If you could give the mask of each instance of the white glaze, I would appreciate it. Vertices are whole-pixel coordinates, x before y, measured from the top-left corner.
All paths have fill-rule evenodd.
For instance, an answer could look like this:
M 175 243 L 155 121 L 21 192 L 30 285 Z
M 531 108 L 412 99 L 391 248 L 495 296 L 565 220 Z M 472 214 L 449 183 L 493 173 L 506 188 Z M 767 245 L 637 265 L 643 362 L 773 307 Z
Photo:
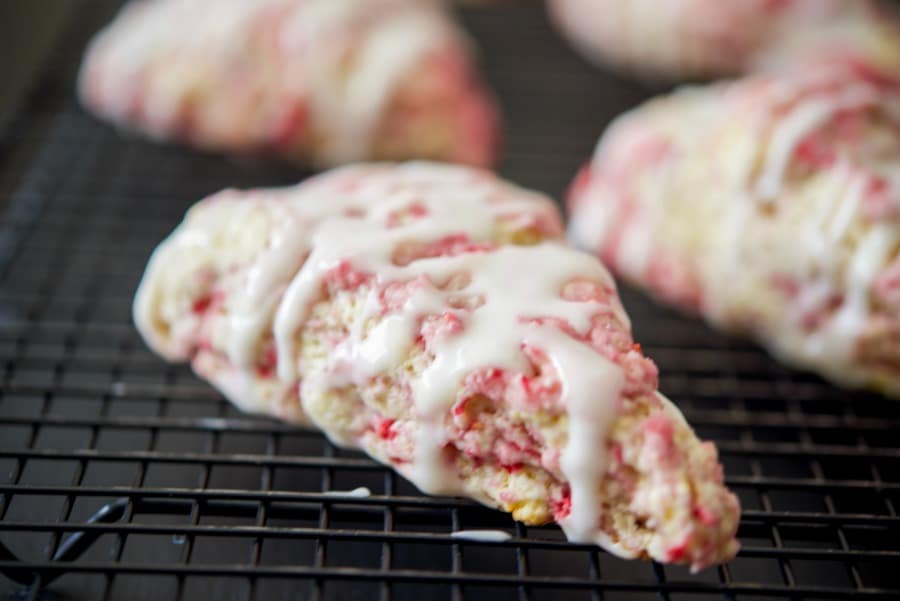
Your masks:
M 602 249 L 603 244 L 610 234 L 613 227 L 618 221 L 619 215 L 623 208 L 623 203 L 616 197 L 617 191 L 603 177 L 592 180 L 585 194 L 589 201 L 578 204 L 573 211 L 573 215 L 568 227 L 569 238 L 576 247 L 599 253 Z
M 776 125 L 767 146 L 765 163 L 762 169 L 762 173 L 756 185 L 757 194 L 764 200 L 771 199 L 780 192 L 787 168 L 798 145 L 804 137 L 826 123 L 841 111 L 873 104 L 878 100 L 878 96 L 870 86 L 852 86 L 835 96 L 810 98 L 800 103 L 784 117 L 782 121 Z
M 409 344 L 413 325 L 405 316 L 391 315 L 381 321 L 366 334 L 360 327 L 362 320 L 357 323 L 346 340 L 342 341 L 333 352 L 332 363 L 333 367 L 328 380 L 329 385 L 333 387 L 342 387 L 350 384 L 363 385 L 373 377 L 401 363 L 409 352 Z
M 607 467 L 606 437 L 618 413 L 618 405 L 625 378 L 622 368 L 600 356 L 590 347 L 578 342 L 556 329 L 540 328 L 529 331 L 524 339 L 529 343 L 546 350 L 563 386 L 563 394 L 569 415 L 568 442 L 561 459 L 561 467 L 569 483 L 571 491 L 571 513 L 560 522 L 568 538 L 574 541 L 604 544 L 599 538 L 600 499 L 597 493 Z
M 358 487 L 348 491 L 328 491 L 322 492 L 323 496 L 348 498 L 369 498 L 372 494 L 369 488 L 365 487 Z
M 796 231 L 790 234 L 796 236 L 805 252 L 803 256 L 807 264 L 791 270 L 802 275 L 820 273 L 825 277 L 833 279 L 838 268 L 836 262 L 840 254 L 837 250 L 842 238 L 833 236 L 838 230 L 849 227 L 857 216 L 854 198 L 849 196 L 849 171 L 842 162 L 832 169 L 817 187 L 807 192 L 803 199 L 809 204 L 803 222 L 795 226 Z M 795 265 L 801 261 L 794 260 Z
M 827 240 L 833 245 L 844 239 L 857 216 L 860 205 L 867 183 L 866 178 L 858 176 L 854 177 L 842 162 L 833 172 L 834 183 L 833 188 L 835 193 L 831 196 L 832 204 L 825 217 L 826 220 L 831 219 L 824 226 Z
M 287 288 L 276 314 L 274 332 L 278 356 L 278 374 L 281 379 L 290 381 L 296 378 L 296 331 L 306 318 L 308 309 L 320 295 L 324 274 L 342 261 L 349 261 L 359 270 L 377 272 L 387 270 L 386 278 L 396 277 L 403 271 L 392 269 L 392 255 L 397 244 L 405 240 L 433 241 L 455 233 L 465 232 L 474 240 L 488 240 L 492 229 L 493 217 L 485 201 L 485 195 L 491 192 L 491 187 L 480 187 L 477 181 L 459 181 L 470 188 L 456 191 L 456 195 L 449 198 L 447 189 L 421 200 L 414 189 L 399 194 L 391 189 L 395 183 L 389 178 L 372 178 L 366 187 L 353 192 L 363 203 L 372 202 L 371 211 L 364 219 L 338 217 L 321 223 L 311 235 L 311 253 L 303 267 Z M 387 230 L 382 225 L 386 215 L 395 210 L 406 206 L 413 201 L 419 201 L 434 217 Z
M 418 65 L 429 52 L 434 52 L 454 35 L 444 16 L 437 10 L 423 9 L 427 2 L 420 9 L 403 11 L 390 19 L 382 19 L 380 25 L 371 29 L 361 43 L 356 67 L 345 81 L 335 80 L 333 74 L 322 74 L 321 79 L 311 87 L 313 113 L 333 135 L 324 149 L 326 159 L 335 162 L 362 159 L 367 153 L 376 128 L 392 96 L 405 77 Z
M 509 533 L 499 530 L 478 530 L 463 530 L 455 531 L 450 534 L 452 538 L 468 540 L 478 542 L 504 542 L 513 538 Z
M 852 344 L 864 329 L 870 312 L 869 292 L 878 274 L 884 267 L 890 255 L 894 251 L 898 241 L 898 231 L 892 224 L 879 224 L 872 227 L 857 247 L 846 274 L 846 289 L 844 301 L 840 309 L 827 326 L 832 347 L 846 355 L 850 353 Z
M 309 241 L 296 215 L 288 207 L 275 203 L 273 209 L 277 214 L 269 246 L 255 261 L 248 272 L 244 284 L 236 293 L 233 310 L 230 315 L 230 325 L 231 333 L 227 349 L 230 360 L 237 368 L 250 369 L 257 354 L 257 343 L 269 324 L 271 315 L 280 298 L 280 293 L 302 264 L 308 251 Z
M 465 292 L 483 297 L 485 304 L 468 315 L 459 314 L 465 325 L 462 333 L 439 341 L 435 346 L 435 359 L 412 385 L 420 422 L 419 444 L 432 450 L 427 454 L 418 453 L 412 469 L 412 477 L 423 490 L 435 494 L 458 494 L 457 484 L 448 470 L 439 468 L 443 463 L 438 454 L 446 438 L 443 432 L 443 419 L 456 397 L 463 376 L 480 367 L 496 367 L 527 373 L 529 368 L 526 358 L 519 349 L 522 342 L 530 340 L 538 327 L 522 323 L 521 318 L 532 316 L 552 316 L 564 319 L 580 333 L 589 329 L 591 316 L 603 310 L 595 303 L 574 303 L 562 300 L 559 295 L 564 283 L 579 276 L 612 285 L 604 269 L 593 259 L 556 244 L 543 244 L 536 247 L 506 247 L 485 255 L 467 255 L 451 259 L 441 258 L 420 261 L 412 265 L 439 276 L 460 271 L 470 273 L 472 281 Z M 615 306 L 614 311 L 624 325 L 628 323 L 620 307 Z M 599 369 L 608 362 L 594 352 L 594 360 Z M 534 344 L 552 356 L 555 347 Z M 403 309 L 415 315 L 420 310 L 414 305 Z

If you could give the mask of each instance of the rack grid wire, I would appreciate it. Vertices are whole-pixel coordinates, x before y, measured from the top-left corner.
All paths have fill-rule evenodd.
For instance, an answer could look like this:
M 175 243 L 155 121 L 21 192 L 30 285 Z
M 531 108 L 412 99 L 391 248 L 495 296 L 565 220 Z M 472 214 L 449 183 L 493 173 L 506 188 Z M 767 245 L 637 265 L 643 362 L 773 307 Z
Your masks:
M 144 347 L 130 322 L 130 300 L 149 253 L 195 200 L 224 187 L 292 183 L 306 175 L 290 167 L 255 161 L 235 161 L 121 135 L 82 112 L 72 90 L 85 41 L 115 13 L 111 1 L 81 3 L 46 63 L 36 87 L 0 136 L 0 358 L 0 540 L 16 557 L 0 557 L 0 598 L 139 600 L 417 599 L 616 600 L 900 598 L 900 412 L 896 403 L 870 394 L 841 391 L 812 376 L 783 368 L 750 344 L 717 335 L 701 324 L 654 305 L 632 290 L 622 290 L 639 341 L 660 366 L 662 389 L 679 405 L 700 435 L 718 443 L 728 482 L 745 507 L 739 534 L 744 549 L 730 564 L 692 575 L 683 568 L 623 561 L 591 547 L 566 543 L 557 527 L 523 527 L 504 515 L 459 499 L 424 497 L 403 479 L 359 454 L 335 448 L 318 433 L 239 413 L 183 366 L 165 365 Z M 501 172 L 516 181 L 558 196 L 609 120 L 654 91 L 589 67 L 576 58 L 553 33 L 538 2 L 463 10 L 462 18 L 481 45 L 483 65 L 503 104 L 508 134 Z M 452 538 L 451 531 L 472 528 L 503 529 L 513 536 L 507 542 L 483 543 Z M 367 499 L 333 494 L 362 485 L 373 491 Z

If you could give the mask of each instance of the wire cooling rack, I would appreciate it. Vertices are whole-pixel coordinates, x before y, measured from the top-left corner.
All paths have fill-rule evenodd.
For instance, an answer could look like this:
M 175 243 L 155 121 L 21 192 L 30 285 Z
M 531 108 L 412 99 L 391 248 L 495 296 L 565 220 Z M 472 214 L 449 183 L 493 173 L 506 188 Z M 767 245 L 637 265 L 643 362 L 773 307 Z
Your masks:
M 184 367 L 164 365 L 143 346 L 129 321 L 131 297 L 151 248 L 174 226 L 190 203 L 222 187 L 290 183 L 305 175 L 290 168 L 229 160 L 123 137 L 81 112 L 71 90 L 84 41 L 114 12 L 109 2 L 82 2 L 29 98 L 0 138 L 0 359 L 0 543 L 0 598 L 145 600 L 418 599 L 614 600 L 900 598 L 900 406 L 875 396 L 838 390 L 811 376 L 783 369 L 751 345 L 730 340 L 622 290 L 640 342 L 660 366 L 662 389 L 679 404 L 700 435 L 718 443 L 730 487 L 740 495 L 745 510 L 739 533 L 744 549 L 732 563 L 694 576 L 682 568 L 622 561 L 591 547 L 567 544 L 556 527 L 526 528 L 497 513 L 462 500 L 421 496 L 404 480 L 360 455 L 339 450 L 316 433 L 240 414 Z M 538 4 L 471 9 L 462 16 L 482 44 L 485 69 L 502 98 L 509 132 L 503 174 L 558 196 L 610 118 L 650 94 L 647 89 L 585 66 L 553 35 Z M 513 536 L 507 542 L 481 543 L 452 538 L 451 531 L 473 528 L 503 529 Z M 366 499 L 339 493 L 362 485 L 373 491 Z

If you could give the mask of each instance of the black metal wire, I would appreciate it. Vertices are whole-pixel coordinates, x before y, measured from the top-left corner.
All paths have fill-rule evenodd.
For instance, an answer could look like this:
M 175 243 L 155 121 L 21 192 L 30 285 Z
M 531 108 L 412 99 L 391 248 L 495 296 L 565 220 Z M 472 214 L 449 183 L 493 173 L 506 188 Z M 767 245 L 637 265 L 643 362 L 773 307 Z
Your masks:
M 85 1 L 22 111 L 0 136 L 0 561 L 0 597 L 39 599 L 44 588 L 71 599 L 465 599 L 566 600 L 783 598 L 787 599 L 900 598 L 900 457 L 898 404 L 875 395 L 844 391 L 778 365 L 751 345 L 715 334 L 625 289 L 622 295 L 645 351 L 659 363 L 662 388 L 683 410 L 700 435 L 717 442 L 729 482 L 745 506 L 739 534 L 744 549 L 729 565 L 691 576 L 684 568 L 622 561 L 590 546 L 569 544 L 556 527 L 523 527 L 503 515 L 458 499 L 426 497 L 371 459 L 334 448 L 316 432 L 241 414 L 182 366 L 167 366 L 143 347 L 130 322 L 130 300 L 149 252 L 194 201 L 223 187 L 286 184 L 306 175 L 289 167 L 234 161 L 121 136 L 80 111 L 71 90 L 84 41 L 111 15 L 114 2 Z M 652 91 L 584 65 L 551 33 L 538 2 L 469 10 L 463 17 L 483 46 L 483 62 L 507 113 L 507 154 L 500 170 L 512 180 L 559 195 L 609 119 Z M 501 528 L 513 535 L 507 542 L 479 543 L 450 537 L 453 529 Z M 369 486 L 373 496 L 356 499 L 336 492 Z
M 100 508 L 97 512 L 87 519 L 83 528 L 66 538 L 53 555 L 53 562 L 70 562 L 79 559 L 104 532 L 99 529 L 90 529 L 89 526 L 96 524 L 107 524 L 119 521 L 125 514 L 129 503 L 128 499 L 119 499 Z M 27 564 L 27 560 L 20 559 L 0 541 L 0 559 L 4 567 L 0 568 L 0 573 L 21 584 L 30 585 L 34 583 L 39 574 L 26 571 L 21 567 Z M 44 575 L 41 583 L 46 586 L 65 571 L 63 567 L 61 571 L 56 571 L 52 574 Z M 27 531 L 41 531 L 46 524 L 37 524 L 29 528 L 20 523 L 12 525 L 14 529 L 22 528 Z

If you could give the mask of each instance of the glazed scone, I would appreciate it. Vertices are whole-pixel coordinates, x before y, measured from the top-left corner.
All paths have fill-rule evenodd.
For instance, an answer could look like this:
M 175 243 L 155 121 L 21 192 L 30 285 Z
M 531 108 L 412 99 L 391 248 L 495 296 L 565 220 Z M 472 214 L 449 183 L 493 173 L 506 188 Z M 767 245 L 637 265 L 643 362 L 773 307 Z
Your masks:
M 392 467 L 427 493 L 466 496 L 508 512 L 528 525 L 558 521 L 571 540 L 595 543 L 623 557 L 649 557 L 699 568 L 729 559 L 735 553 L 739 506 L 724 484 L 714 445 L 700 442 L 675 407 L 657 391 L 657 370 L 631 338 L 630 327 L 609 274 L 595 258 L 564 245 L 558 212 L 549 200 L 474 169 L 420 163 L 345 167 L 289 189 L 221 193 L 198 204 L 152 258 L 135 300 L 135 321 L 150 346 L 170 360 L 192 360 L 196 370 L 243 408 L 296 420 L 309 419 L 338 444 L 359 448 Z
M 666 300 L 700 314 L 724 329 L 752 336 L 785 361 L 814 370 L 844 385 L 875 387 L 892 395 L 900 394 L 900 104 L 899 84 L 857 63 L 834 62 L 793 72 L 753 76 L 735 83 L 683 89 L 621 116 L 604 135 L 592 160 L 576 179 L 569 196 L 570 236 L 576 245 L 597 253 L 615 272 Z
M 548 0 L 549 10 L 558 27 L 578 50 L 588 59 L 648 78 L 670 80 L 707 78 L 734 75 L 758 68 L 784 65 L 838 51 L 871 61 L 890 71 L 900 69 L 900 27 L 896 16 L 875 0 L 652 0 Z
M 79 88 L 82 103 L 98 116 L 157 139 L 182 141 L 205 149 L 237 153 L 268 153 L 321 166 L 365 159 L 437 159 L 481 166 L 490 165 L 496 156 L 499 124 L 494 101 L 475 71 L 469 40 L 436 0 L 136 0 L 127 4 L 113 22 L 92 40 L 80 71 Z

